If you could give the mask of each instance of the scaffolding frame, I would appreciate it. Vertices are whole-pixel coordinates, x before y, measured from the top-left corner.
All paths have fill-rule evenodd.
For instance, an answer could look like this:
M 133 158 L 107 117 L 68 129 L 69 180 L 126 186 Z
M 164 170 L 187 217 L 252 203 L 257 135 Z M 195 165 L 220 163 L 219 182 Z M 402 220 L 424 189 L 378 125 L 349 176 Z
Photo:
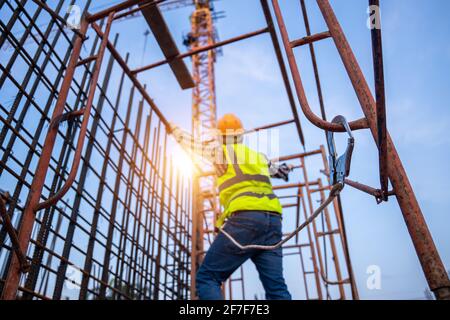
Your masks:
M 66 19 L 58 16 L 64 1 L 59 2 L 54 10 L 44 3 L 37 0 L 33 17 L 31 8 L 25 9 L 23 2 L 15 1 L 15 5 L 4 1 L 0 4 L 13 12 L 7 25 L 2 24 L 2 45 L 6 40 L 13 43 L 14 50 L 6 67 L 2 67 L 2 86 L 7 80 L 18 92 L 11 109 L 1 106 L 8 118 L 2 118 L 2 145 L 3 157 L 1 169 L 16 186 L 7 205 L 2 205 L 3 224 L 1 232 L 2 264 L 1 290 L 3 299 L 32 299 L 65 298 L 68 283 L 77 287 L 77 299 L 185 299 L 189 297 L 191 202 L 190 183 L 174 171 L 168 152 L 168 122 L 127 65 L 128 57 L 124 60 L 115 49 L 116 38 L 112 44 L 108 38 L 117 8 L 102 15 L 83 15 L 80 29 L 75 31 L 71 40 L 64 25 Z M 34 22 L 42 14 L 49 14 L 51 21 L 47 29 L 36 42 L 38 46 L 34 58 L 20 45 L 33 32 L 42 33 Z M 11 72 L 19 55 L 29 68 L 21 84 Z M 38 129 L 33 133 L 21 125 L 28 113 L 40 118 Z M 27 146 L 29 151 L 23 162 L 12 153 L 12 146 L 18 141 Z M 121 74 L 118 90 L 111 93 L 108 88 L 112 74 Z M 37 87 L 45 83 L 48 98 L 43 109 L 32 96 L 46 96 L 42 89 Z M 18 41 L 11 31 L 19 23 L 27 29 Z M 59 31 L 51 44 L 45 36 L 55 25 Z M 31 257 L 28 269 L 13 249 L 17 252 Z M 81 52 L 82 45 L 91 45 L 90 55 L 82 59 Z M 59 71 L 55 77 L 44 69 L 50 64 Z M 96 21 L 105 17 L 107 21 L 103 32 Z M 56 51 L 56 45 L 66 50 L 64 59 Z M 7 233 L 14 240 L 12 246 L 5 242 Z M 33 173 L 30 163 L 38 159 L 37 167 Z M 108 52 L 109 58 L 105 71 L 103 61 Z M 46 125 L 48 129 L 45 141 L 42 132 Z M 27 84 L 33 80 L 32 90 L 27 91 Z M 47 115 L 56 100 L 51 118 Z M 58 157 L 53 156 L 54 148 L 61 153 Z M 25 202 L 22 194 L 28 190 L 28 197 Z M 21 175 L 14 171 L 17 166 L 21 167 Z M 127 2 L 123 9 L 129 8 L 133 3 Z M 40 67 L 38 63 L 43 56 L 44 61 Z M 103 73 L 103 83 L 97 83 Z M 125 101 L 126 108 L 119 108 Z M 68 124 L 66 131 L 61 124 Z M 86 41 L 93 36 L 95 41 Z M 164 34 L 167 30 L 156 30 Z M 129 91 L 128 101 L 125 90 Z
M 18 93 L 13 109 L 1 107 L 7 118 L 0 117 L 3 125 L 1 137 L 3 156 L 0 165 L 0 173 L 6 172 L 18 182 L 9 202 L 0 203 L 3 220 L 0 234 L 1 246 L 8 253 L 0 282 L 3 299 L 16 299 L 19 290 L 23 298 L 48 298 L 46 292 L 36 290 L 39 274 L 55 274 L 52 298 L 60 299 L 71 261 L 71 250 L 85 251 L 73 242 L 76 229 L 83 228 L 79 211 L 82 204 L 90 202 L 94 213 L 88 230 L 83 230 L 89 237 L 83 268 L 79 270 L 82 276 L 79 298 L 84 299 L 91 295 L 96 298 L 187 298 L 196 296 L 192 291 L 195 286 L 194 275 L 198 266 L 197 255 L 204 253 L 204 228 L 192 234 L 192 227 L 203 224 L 198 212 L 198 197 L 191 199 L 200 191 L 199 187 L 189 188 L 189 184 L 175 174 L 167 154 L 167 139 L 170 132 L 170 125 L 138 79 L 137 74 L 168 62 L 182 89 L 196 86 L 182 58 L 211 52 L 218 47 L 265 33 L 270 34 L 291 107 L 293 119 L 255 129 L 263 130 L 295 123 L 301 145 L 304 139 L 286 65 L 282 53 L 284 49 L 300 107 L 307 119 L 322 130 L 342 133 L 344 127 L 314 115 L 307 100 L 293 50 L 297 47 L 328 39 L 333 40 L 352 83 L 365 117 L 349 123 L 352 130 L 370 129 L 380 153 L 380 172 L 381 190 L 348 180 L 348 184 L 385 201 L 391 196 L 396 196 L 428 284 L 438 299 L 450 299 L 450 283 L 398 154 L 386 128 L 382 72 L 381 33 L 374 31 L 373 36 L 377 102 L 373 97 L 363 74 L 328 0 L 316 0 L 329 31 L 311 35 L 309 26 L 305 38 L 290 41 L 278 0 L 271 0 L 282 41 L 280 46 L 268 1 L 260 0 L 267 24 L 266 28 L 221 42 L 207 44 L 180 55 L 157 6 L 165 0 L 129 0 L 96 13 L 83 15 L 80 29 L 70 38 L 63 26 L 65 19 L 59 16 L 62 0 L 54 10 L 43 2 L 36 0 L 36 15 L 43 11 L 51 16 L 51 23 L 57 26 L 67 48 L 63 60 L 56 51 L 57 40 L 50 44 L 45 35 L 51 31 L 50 25 L 43 33 L 34 23 L 34 19 L 24 7 L 25 1 L 15 0 L 15 8 L 10 2 L 2 1 L 0 7 L 9 6 L 12 13 L 7 24 L 1 23 L 2 33 L 0 48 L 6 40 L 12 43 L 14 51 L 6 67 L 2 66 L 0 88 L 7 79 L 15 86 Z M 320 232 L 312 223 L 309 245 L 315 256 L 314 272 L 318 298 L 322 298 L 322 286 L 337 285 L 341 299 L 345 298 L 343 287 L 350 284 L 353 298 L 357 300 L 357 292 L 353 277 L 340 204 L 338 199 L 333 205 L 338 227 L 332 227 L 329 211 L 323 211 L 326 228 Z M 128 67 L 127 60 L 122 58 L 109 38 L 112 22 L 138 11 L 144 15 L 165 56 L 166 60 L 133 70 Z M 103 118 L 102 105 L 114 105 L 105 93 L 114 62 L 120 66 L 123 78 L 131 82 L 130 97 L 124 120 L 115 109 L 112 113 L 114 121 L 122 123 L 122 142 L 116 140 L 117 129 Z M 305 182 L 297 183 L 297 213 L 307 197 L 311 214 L 313 210 L 312 194 L 319 194 L 322 201 L 328 185 L 321 180 L 308 182 L 304 157 L 315 154 L 314 150 L 299 157 L 289 156 L 284 160 L 299 159 Z M 97 199 L 87 193 L 87 172 L 94 172 L 91 157 L 97 148 L 103 156 L 103 167 L 100 174 Z M 328 279 L 321 255 L 320 238 L 327 239 L 332 247 L 336 280 Z M 43 84 L 50 93 L 44 109 L 33 99 L 33 90 L 26 89 L 32 74 L 36 77 L 35 86 Z M 115 169 L 116 177 L 114 190 L 105 180 L 112 145 L 118 146 L 119 156 Z M 39 130 L 33 134 L 21 125 L 31 105 L 40 115 Z M 58 60 L 60 71 L 53 81 L 37 63 L 43 52 L 47 64 Z M 30 66 L 21 84 L 11 72 L 18 55 Z M 31 29 L 37 29 L 42 39 L 35 39 L 38 47 L 34 58 L 20 46 L 27 37 L 35 37 Z M 25 165 L 11 152 L 16 138 L 30 149 Z M 81 49 L 92 29 L 96 35 L 90 56 L 81 59 Z M 93 256 L 100 237 L 105 238 L 103 264 Z M 102 207 L 102 194 L 108 188 L 113 200 L 110 212 Z M 50 236 L 63 242 L 62 254 L 46 246 Z M 131 126 L 133 101 L 136 90 L 140 98 L 135 126 Z M 25 32 L 19 41 L 11 31 L 16 23 L 23 23 Z M 105 150 L 95 136 L 100 127 L 104 129 L 108 144 Z M 104 60 L 110 54 L 103 85 L 98 85 Z M 102 218 L 109 222 L 108 232 L 102 235 L 98 227 Z M 337 261 L 337 244 L 342 246 L 345 258 L 343 262 Z M 121 225 L 116 222 L 119 202 L 124 208 Z M 23 207 L 19 202 L 23 186 L 29 192 Z M 53 219 L 61 216 L 67 220 L 67 226 L 60 222 L 52 229 Z M 27 102 L 18 119 L 16 113 L 23 96 Z M 30 273 L 23 257 L 33 255 Z M 78 67 L 86 69 L 80 80 L 74 73 Z M 50 256 L 60 261 L 58 268 L 54 271 Z M 8 162 L 13 162 L 22 169 L 18 175 Z M 324 149 L 320 148 L 326 174 L 330 170 L 326 166 Z M 49 126 L 44 142 L 41 138 L 44 125 Z M 29 169 L 32 159 L 39 161 L 35 170 Z M 125 146 L 129 135 L 132 139 L 131 151 Z M 67 232 L 65 237 L 54 230 L 65 228 Z M 393 191 L 387 191 L 387 177 L 393 186 Z M 5 242 L 7 233 L 13 241 L 12 246 Z M 56 204 L 62 204 L 72 213 L 68 214 Z M 104 30 L 96 23 L 106 19 Z M 127 186 L 122 200 L 122 180 Z M 109 283 L 113 273 L 119 283 Z M 111 271 L 110 259 L 116 262 L 116 268 Z M 60 151 L 59 159 L 53 156 L 55 148 Z M 45 254 L 50 259 L 46 265 L 42 261 Z M 117 245 L 114 235 L 116 231 L 120 234 Z M 125 165 L 129 166 L 128 176 L 124 175 Z M 97 91 L 102 93 L 94 106 Z M 66 199 L 66 194 L 74 197 L 73 202 Z M 61 124 L 67 124 L 66 133 L 61 128 Z M 335 242 L 334 235 L 340 236 L 341 241 Z M 3 147 L 8 134 L 10 143 Z M 25 24 L 21 12 L 28 18 Z M 302 245 L 297 243 L 300 256 Z M 52 118 L 46 115 L 53 109 Z

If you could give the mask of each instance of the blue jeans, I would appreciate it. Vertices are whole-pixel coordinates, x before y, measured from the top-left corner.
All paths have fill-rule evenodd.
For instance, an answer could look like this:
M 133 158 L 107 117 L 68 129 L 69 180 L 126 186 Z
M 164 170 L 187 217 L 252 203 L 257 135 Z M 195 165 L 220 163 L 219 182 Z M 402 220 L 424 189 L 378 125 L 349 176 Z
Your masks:
M 223 234 L 219 233 L 206 254 L 204 260 L 197 273 L 196 282 L 197 294 L 200 300 L 223 300 L 221 289 L 222 283 L 230 277 L 235 270 L 243 264 L 246 260 L 251 259 L 257 269 L 261 281 L 265 290 L 267 300 L 291 300 L 291 296 L 288 290 L 283 276 L 282 255 L 282 248 L 270 251 L 256 250 L 241 250 L 237 247 Z M 232 236 L 239 242 L 244 245 L 253 244 L 268 245 L 272 245 L 280 241 L 282 236 L 281 217 L 273 214 L 261 211 L 242 211 L 235 214 L 229 218 L 224 228 Z

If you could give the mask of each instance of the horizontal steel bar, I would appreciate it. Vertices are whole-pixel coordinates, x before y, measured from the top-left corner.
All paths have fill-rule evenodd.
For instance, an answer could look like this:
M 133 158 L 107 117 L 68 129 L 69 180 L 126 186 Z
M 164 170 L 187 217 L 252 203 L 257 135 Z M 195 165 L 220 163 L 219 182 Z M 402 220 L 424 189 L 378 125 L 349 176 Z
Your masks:
M 97 55 L 92 55 L 94 56 L 91 56 L 87 58 L 80 60 L 76 65 L 77 67 L 88 63 L 93 61 L 97 59 Z
M 295 183 L 293 184 L 287 184 L 283 185 L 273 186 L 273 190 L 277 190 L 293 188 L 301 188 L 307 185 L 305 184 L 307 183 Z M 318 185 L 318 181 L 312 181 L 314 182 L 309 182 L 308 185 Z
M 288 249 L 297 248 L 308 247 L 311 245 L 308 243 L 303 243 L 305 244 L 301 244 L 287 245 L 282 247 L 282 249 Z
M 152 3 L 153 5 L 157 5 L 163 2 L 168 1 L 166 0 L 129 0 L 110 7 L 99 12 L 91 14 L 87 17 L 88 22 L 92 23 L 104 18 L 105 18 L 112 12 L 118 13 L 119 12 L 130 8 L 134 6 L 139 4 L 143 6 L 149 3 Z
M 85 110 L 83 107 L 83 109 L 77 110 L 71 112 L 65 113 L 51 120 L 50 127 L 55 128 L 62 122 L 70 120 L 76 117 L 82 116 L 84 114 Z
M 329 31 L 325 31 L 327 32 L 324 32 L 316 34 L 309 36 L 304 37 L 290 42 L 291 47 L 293 48 L 301 46 L 308 44 L 325 39 L 332 37 Z
M 334 234 L 338 234 L 338 235 L 340 234 L 340 230 L 338 229 L 333 230 L 324 232 L 317 232 L 317 237 L 321 237 Z
M 135 74 L 143 72 L 165 64 L 170 63 L 175 60 L 179 60 L 188 57 L 207 51 L 229 44 L 240 41 L 246 39 L 268 32 L 268 28 L 264 28 L 262 29 L 229 39 L 206 46 L 198 48 L 182 54 L 178 54 L 178 55 L 171 58 L 168 58 L 152 64 L 138 68 L 132 71 Z
M 314 189 L 310 189 L 310 192 L 313 193 L 319 192 L 326 191 L 331 189 L 331 186 L 325 186 L 318 188 Z
M 288 120 L 275 123 L 262 126 L 258 127 L 248 130 L 246 130 L 244 134 L 249 134 L 263 130 L 271 129 L 277 127 L 283 126 L 288 124 L 295 123 L 295 121 L 293 118 L 292 120 Z
M 350 186 L 361 191 L 373 196 L 378 199 L 377 200 L 377 201 L 382 200 L 383 196 L 383 191 L 366 185 L 349 179 L 345 179 L 345 183 Z M 395 191 L 393 190 L 387 192 L 386 196 L 393 196 L 395 195 Z
M 281 161 L 285 161 L 297 159 L 308 157 L 314 155 L 321 154 L 321 150 L 319 149 L 317 150 L 315 150 L 307 152 L 291 155 L 281 157 L 277 159 L 273 159 L 276 160 Z
M 298 135 L 301 143 L 304 148 L 305 146 L 305 140 L 303 130 L 300 121 L 298 112 L 290 82 L 286 65 L 281 51 L 281 47 L 278 39 L 269 5 L 267 0 L 260 0 L 263 11 L 267 25 L 268 25 L 271 38 L 276 57 L 280 70 L 281 74 L 288 98 L 291 109 L 295 122 Z

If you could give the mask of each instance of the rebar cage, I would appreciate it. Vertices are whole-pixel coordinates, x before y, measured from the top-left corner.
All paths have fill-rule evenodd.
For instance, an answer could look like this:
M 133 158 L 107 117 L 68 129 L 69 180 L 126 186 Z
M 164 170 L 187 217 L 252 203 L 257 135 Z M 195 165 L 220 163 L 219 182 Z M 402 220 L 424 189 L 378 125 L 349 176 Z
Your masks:
M 166 130 L 159 117 L 114 58 L 107 52 L 96 90 L 88 127 L 87 137 L 76 178 L 70 189 L 56 205 L 37 212 L 27 256 L 32 258 L 30 272 L 20 278 L 20 296 L 24 298 L 85 299 L 185 299 L 189 298 L 191 195 L 189 181 L 174 169 L 168 156 L 170 147 Z M 71 53 L 76 35 L 38 5 L 25 1 L 1 1 L 0 8 L 8 20 L 1 20 L 1 60 L 0 143 L 1 147 L 0 182 L 7 212 L 17 230 L 23 222 L 23 212 L 47 129 L 53 125 L 50 118 Z M 65 106 L 65 121 L 59 128 L 41 198 L 44 200 L 61 188 L 68 175 L 80 133 L 80 119 L 70 115 L 72 111 L 80 110 L 86 103 L 89 84 L 95 64 L 92 60 L 77 68 Z M 0 291 L 2 290 L 12 257 L 11 243 L 2 223 L 0 234 Z M 85 57 L 93 56 L 99 49 L 101 38 L 91 29 L 82 52 Z M 57 14 L 66 15 L 62 10 L 65 0 L 50 4 Z
M 197 87 L 193 94 L 193 130 L 198 139 L 203 131 L 196 131 L 200 122 L 200 95 L 209 101 L 206 128 L 213 128 L 215 120 L 214 49 L 262 34 L 269 33 L 292 112 L 291 119 L 253 129 L 257 131 L 295 124 L 300 144 L 305 145 L 296 102 L 307 119 L 318 128 L 331 132 L 344 131 L 343 125 L 327 122 L 314 47 L 315 41 L 333 41 L 365 116 L 349 123 L 351 130 L 370 129 L 379 153 L 381 189 L 377 189 L 346 179 L 346 184 L 376 197 L 381 202 L 396 196 L 427 280 L 438 299 L 449 298 L 450 283 L 405 171 L 386 127 L 381 37 L 381 30 L 372 31 L 376 95 L 375 99 L 328 0 L 315 0 L 329 31 L 312 34 L 304 0 L 300 1 L 307 36 L 294 40 L 290 40 L 278 0 L 259 0 L 268 27 L 223 41 L 210 37 L 205 41 L 192 42 L 189 53 L 180 53 L 157 6 L 164 2 L 176 6 L 186 2 L 208 12 L 208 1 L 127 0 L 91 15 L 86 14 L 92 0 L 85 0 L 81 8 L 81 26 L 71 30 L 67 26 L 69 16 L 63 0 L 56 2 L 16 0 L 0 0 L 1 19 L 0 56 L 0 211 L 1 215 L 0 244 L 0 295 L 6 299 L 195 299 L 195 274 L 214 233 L 208 220 L 214 220 L 219 211 L 216 192 L 204 180 L 214 181 L 214 172 L 201 172 L 192 181 L 174 168 L 170 154 L 174 144 L 169 137 L 170 125 L 138 79 L 137 74 L 168 63 L 182 89 Z M 285 256 L 298 256 L 302 281 L 307 299 L 359 299 L 349 253 L 341 204 L 339 197 L 305 231 L 283 247 Z M 330 188 L 328 179 L 308 178 L 307 161 L 312 157 L 322 156 L 322 174 L 330 174 L 325 148 L 282 157 L 278 161 L 294 161 L 294 168 L 301 170 L 299 182 L 274 186 L 285 209 L 294 212 L 290 226 L 297 226 L 309 217 Z M 112 21 L 140 13 L 144 15 L 166 59 L 131 71 L 128 65 L 129 54 L 123 59 L 115 48 L 119 35 L 110 36 Z M 320 118 L 310 108 L 293 49 L 309 46 L 321 112 Z M 236 276 L 229 278 L 227 297 L 233 298 L 232 286 L 238 281 L 244 298 L 244 270 L 239 269 Z M 182 60 L 194 56 L 194 79 Z M 192 19 L 193 32 L 198 19 Z M 197 73 L 201 66 L 206 68 L 204 73 Z M 379 5 L 377 0 L 369 0 L 370 4 Z M 394 190 L 387 190 L 389 180 Z M 211 22 L 206 29 L 213 30 Z

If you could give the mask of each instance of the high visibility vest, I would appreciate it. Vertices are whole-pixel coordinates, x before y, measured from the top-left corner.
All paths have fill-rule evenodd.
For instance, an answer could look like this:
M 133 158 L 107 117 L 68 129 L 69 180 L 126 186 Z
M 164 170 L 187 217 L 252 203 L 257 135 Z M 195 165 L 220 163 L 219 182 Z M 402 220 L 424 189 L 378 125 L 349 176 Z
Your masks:
M 267 211 L 282 214 L 282 207 L 279 200 L 273 192 L 268 166 L 268 162 L 265 156 L 258 152 L 252 150 L 243 144 L 230 144 L 222 146 L 227 163 L 227 170 L 222 176 L 218 177 L 218 182 L 220 202 L 224 209 L 223 213 L 219 218 L 216 224 L 217 228 L 221 226 L 227 218 L 237 211 Z

